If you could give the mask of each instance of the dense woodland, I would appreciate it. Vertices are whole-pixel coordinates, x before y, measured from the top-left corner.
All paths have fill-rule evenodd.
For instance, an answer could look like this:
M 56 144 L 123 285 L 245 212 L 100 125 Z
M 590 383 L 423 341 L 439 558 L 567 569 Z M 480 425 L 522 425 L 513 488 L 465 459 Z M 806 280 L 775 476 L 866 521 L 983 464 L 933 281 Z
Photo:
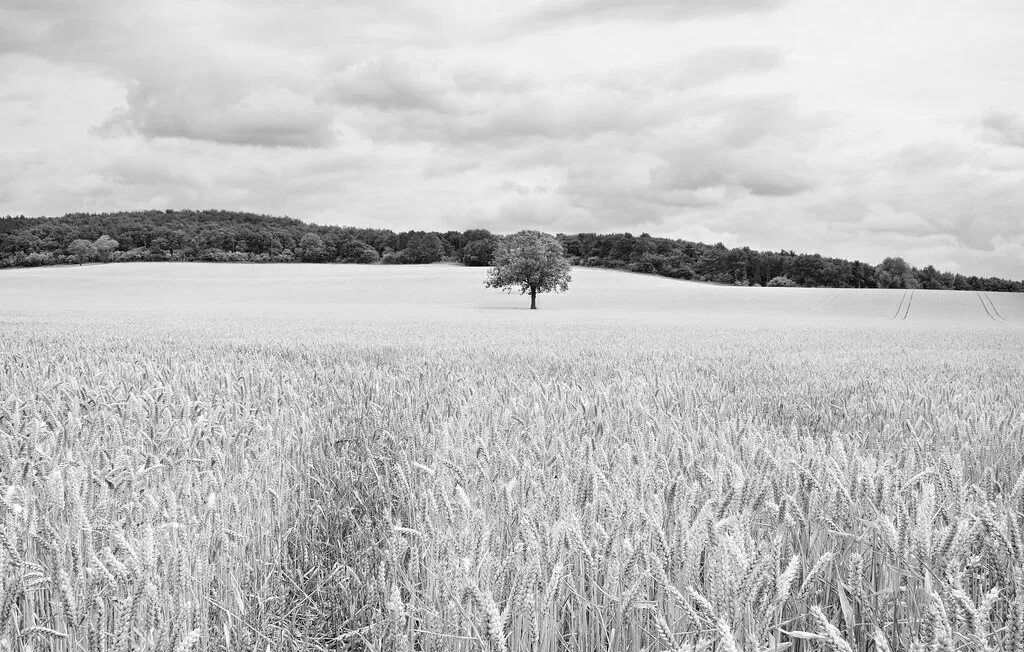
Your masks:
M 484 229 L 440 232 L 410 231 L 315 225 L 294 219 L 228 211 L 167 210 L 92 214 L 72 214 L 54 218 L 0 217 L 0 268 L 100 262 L 149 261 L 280 262 L 417 264 L 450 261 L 475 266 L 489 265 L 497 236 Z M 876 264 L 784 251 L 775 252 L 738 248 L 624 233 L 557 235 L 573 264 L 624 270 L 677 278 L 736 285 L 790 285 L 810 287 L 916 288 L 1024 292 L 1024 282 L 940 272 L 930 265 L 919 269 L 894 256 Z

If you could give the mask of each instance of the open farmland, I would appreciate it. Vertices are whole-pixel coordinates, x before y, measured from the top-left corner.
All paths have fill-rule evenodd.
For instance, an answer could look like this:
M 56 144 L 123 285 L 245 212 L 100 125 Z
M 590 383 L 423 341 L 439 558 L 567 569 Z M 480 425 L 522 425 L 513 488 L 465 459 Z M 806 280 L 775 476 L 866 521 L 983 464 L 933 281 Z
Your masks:
M 401 266 L 349 266 L 189 263 L 140 263 L 130 264 L 15 269 L 5 270 L 0 280 L 0 304 L 5 314 L 48 315 L 69 313 L 157 314 L 161 317 L 240 314 L 273 318 L 311 316 L 316 322 L 364 320 L 386 317 L 402 320 L 438 320 L 504 323 L 518 317 L 493 311 L 524 308 L 529 299 L 483 289 L 483 269 L 449 265 Z M 959 322 L 976 326 L 1024 324 L 1024 293 L 839 289 L 730 287 L 591 268 L 576 268 L 571 292 L 561 295 L 544 295 L 540 300 L 541 313 L 522 316 L 536 321 L 577 323 L 581 321 L 676 324 L 715 321 L 736 325 L 785 321 L 830 326 L 855 322 L 874 325 L 883 320 L 900 320 L 927 327 Z
M 746 288 L 703 285 L 608 271 L 577 269 L 568 295 L 543 295 L 532 313 L 523 297 L 483 289 L 483 270 L 457 267 L 123 264 L 0 272 L 0 542 L 0 649 L 83 650 L 775 650 L 1024 650 L 1024 539 L 1021 535 L 1024 440 L 1024 295 L 927 291 Z

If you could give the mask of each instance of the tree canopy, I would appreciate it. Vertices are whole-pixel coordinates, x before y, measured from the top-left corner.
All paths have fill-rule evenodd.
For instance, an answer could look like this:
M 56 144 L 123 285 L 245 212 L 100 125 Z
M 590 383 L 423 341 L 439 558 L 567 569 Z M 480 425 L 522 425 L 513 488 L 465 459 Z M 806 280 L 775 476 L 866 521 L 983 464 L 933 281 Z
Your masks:
M 112 254 L 117 249 L 119 245 L 118 241 L 113 239 L 107 235 L 101 235 L 93 244 L 99 257 L 99 258 L 105 262 L 109 261 Z
M 411 231 L 312 224 L 289 218 L 220 210 L 149 210 L 98 214 L 69 214 L 62 217 L 0 217 L 0 268 L 97 262 L 158 261 L 372 263 L 380 262 L 401 264 L 449 261 L 474 266 L 490 266 L 499 237 L 484 229 L 457 231 Z M 895 256 L 877 264 L 785 250 L 767 251 L 674 239 L 624 233 L 555 235 L 572 265 L 619 269 L 674 278 L 734 285 L 767 285 L 773 278 L 783 276 L 802 287 L 874 288 L 881 287 L 1024 292 L 1024 281 L 943 272 L 930 265 L 918 268 Z
M 876 268 L 876 276 L 879 287 L 886 288 L 904 288 L 915 289 L 921 286 L 917 277 L 911 270 L 911 266 L 903 259 L 899 257 L 887 257 Z
M 566 291 L 571 280 L 571 267 L 561 244 L 552 236 L 537 231 L 525 230 L 500 239 L 495 247 L 493 258 L 493 267 L 489 270 L 485 283 L 487 287 L 504 289 L 508 291 L 519 290 L 524 294 L 529 293 L 531 298 L 531 309 L 536 309 L 536 297 L 537 293 Z
M 92 242 L 85 239 L 77 239 L 68 244 L 68 251 L 75 259 L 78 264 L 82 264 L 90 261 L 97 256 L 97 246 Z
M 797 284 L 786 276 L 776 276 L 769 280 L 769 282 L 765 285 L 768 287 L 797 287 Z

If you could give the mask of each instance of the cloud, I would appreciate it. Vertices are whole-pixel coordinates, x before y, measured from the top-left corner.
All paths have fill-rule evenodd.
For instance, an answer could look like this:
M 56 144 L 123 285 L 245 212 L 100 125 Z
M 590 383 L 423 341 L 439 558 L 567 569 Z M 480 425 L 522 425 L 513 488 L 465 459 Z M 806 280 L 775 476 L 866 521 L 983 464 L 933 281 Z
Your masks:
M 473 160 L 455 159 L 457 160 L 437 160 L 427 163 L 422 170 L 422 175 L 427 178 L 446 178 L 460 175 L 466 172 L 477 169 L 481 167 L 481 161 Z
M 869 207 L 863 218 L 854 224 L 856 228 L 876 233 L 894 233 L 915 236 L 925 236 L 935 232 L 934 226 L 912 211 L 899 211 L 887 204 L 876 204 Z
M 1024 205 L 1024 178 L 1019 167 L 1009 167 L 986 146 L 976 143 L 960 144 L 940 141 L 917 143 L 898 150 L 879 161 L 879 171 L 857 184 L 863 203 L 879 202 L 890 206 L 895 212 L 915 215 L 925 223 L 902 231 L 910 235 L 922 235 L 927 232 L 944 234 L 953 237 L 959 246 L 980 251 L 992 251 L 996 239 L 1009 233 L 1021 234 L 1019 206 Z
M 754 78 L 779 70 L 785 63 L 784 53 L 776 47 L 744 46 L 731 46 L 699 50 L 672 60 L 636 67 L 612 69 L 592 81 L 605 88 L 626 94 L 635 101 L 670 101 L 681 94 L 696 91 L 737 78 Z
M 502 181 L 499 187 L 501 191 L 512 192 L 521 195 L 527 195 L 531 192 L 529 187 L 514 181 L 506 179 Z
M 530 83 L 493 68 L 470 64 L 451 66 L 440 60 L 408 53 L 369 60 L 346 68 L 334 77 L 324 97 L 336 104 L 347 118 L 373 137 L 401 141 L 427 141 L 452 144 L 492 143 L 506 145 L 511 142 L 532 139 L 582 139 L 604 132 L 637 131 L 657 122 L 657 109 L 637 103 L 625 92 L 583 79 L 570 79 L 547 83 L 538 80 Z
M 640 134 L 608 134 L 579 145 L 562 165 L 569 169 L 565 181 L 556 188 L 573 205 L 590 211 L 599 230 L 652 225 L 670 226 L 688 211 L 703 211 L 704 220 L 716 210 L 729 214 L 730 208 L 749 196 L 764 201 L 782 201 L 809 192 L 826 182 L 825 170 L 814 168 L 807 160 L 815 155 L 821 134 L 827 123 L 814 116 L 806 116 L 786 97 L 754 96 L 711 101 L 700 97 L 676 99 L 675 107 L 681 117 Z
M 1024 148 L 1024 119 L 1017 115 L 1003 112 L 991 112 L 982 119 L 981 123 L 990 138 L 1001 145 Z
M 413 111 L 427 111 L 445 114 L 459 113 L 460 109 L 458 98 L 460 88 L 451 72 L 440 69 L 440 63 L 436 61 L 429 65 L 423 58 L 408 54 L 392 53 L 385 56 L 362 61 L 345 68 L 335 76 L 329 96 L 339 104 L 363 106 L 386 112 Z
M 715 188 L 743 191 L 766 197 L 784 197 L 799 194 L 815 187 L 816 182 L 810 170 L 800 170 L 758 157 L 756 153 L 723 153 L 708 151 L 680 153 L 670 162 L 652 171 L 650 189 L 662 192 L 711 190 Z
M 667 20 L 680 20 L 741 13 L 769 11 L 780 8 L 787 0 L 557 0 L 543 3 L 541 8 L 531 14 L 526 22 L 533 25 L 541 24 L 560 25 L 570 22 L 586 22 L 620 20 L 662 21 Z
M 204 207 L 298 215 L 309 220 L 331 221 L 348 213 L 347 206 L 339 200 L 378 174 L 380 162 L 372 153 L 350 153 L 339 148 L 314 150 L 290 148 L 275 150 L 272 158 L 253 156 L 251 150 L 239 147 L 227 147 L 217 142 L 181 139 L 163 139 L 150 143 L 120 139 L 104 142 L 110 146 L 103 164 L 97 169 L 97 187 L 108 193 L 123 197 L 126 208 Z
M 756 75 L 779 68 L 784 58 L 777 48 L 740 47 L 705 50 L 639 70 L 628 68 L 595 76 L 576 75 L 529 79 L 480 62 L 450 63 L 439 57 L 410 51 L 395 52 L 348 66 L 333 76 L 322 98 L 337 105 L 352 123 L 360 125 L 371 137 L 393 140 L 429 141 L 462 144 L 487 143 L 506 147 L 511 143 L 539 139 L 579 141 L 605 133 L 639 133 L 687 118 L 683 107 L 693 99 L 681 103 L 680 97 L 706 86 L 738 75 Z M 746 101 L 735 103 L 728 100 L 705 98 L 697 109 L 703 116 L 726 124 L 711 126 L 728 132 L 733 141 L 750 140 L 765 121 L 789 119 L 790 107 L 777 98 L 757 98 L 748 111 Z
M 784 54 L 776 47 L 720 47 L 706 50 L 680 62 L 678 69 L 668 80 L 675 87 L 690 88 L 701 85 L 714 83 L 737 76 L 765 73 L 779 68 L 784 63 Z
M 301 0 L 287 8 L 272 0 L 164 3 L 157 0 L 6 0 L 0 8 L 0 211 L 31 214 L 178 206 L 248 209 L 334 223 L 413 228 L 486 226 L 500 232 L 533 225 L 553 231 L 639 231 L 762 247 L 806 250 L 878 261 L 884 254 L 1019 275 L 1022 240 L 1019 207 L 1024 205 L 1024 117 L 988 108 L 1020 106 L 1024 96 L 1004 79 L 1012 78 L 1021 10 L 1005 2 L 986 16 L 950 5 L 946 20 L 873 2 L 855 10 L 829 11 L 783 0 L 534 0 L 523 3 L 388 0 Z M 894 26 L 891 38 L 873 27 L 880 22 Z
M 0 52 L 40 58 L 59 66 L 74 67 L 115 79 L 125 86 L 124 104 L 98 126 L 100 135 L 133 133 L 146 138 L 179 138 L 255 146 L 319 148 L 334 145 L 331 110 L 317 103 L 303 72 L 298 74 L 272 45 L 231 44 L 231 34 L 213 33 L 205 19 L 217 16 L 217 9 L 185 1 L 177 12 L 151 0 L 141 0 L 128 6 L 114 0 L 83 3 L 66 0 L 11 0 L 0 11 Z M 237 8 L 228 3 L 219 10 L 229 15 Z
M 101 127 L 101 133 L 112 134 L 125 132 L 136 133 L 147 138 L 180 138 L 238 145 L 278 147 L 320 148 L 333 146 L 338 141 L 332 129 L 333 113 L 307 96 L 284 88 L 226 88 L 213 79 L 186 85 L 150 82 L 133 84 L 127 96 L 127 107 L 117 111 Z
M 469 218 L 479 226 L 499 233 L 503 233 L 522 228 L 532 228 L 550 232 L 570 231 L 586 231 L 594 225 L 593 217 L 584 209 L 574 206 L 567 202 L 565 197 L 554 195 L 521 195 L 516 194 L 495 201 L 490 200 L 477 204 L 463 214 L 454 218 L 458 224 Z

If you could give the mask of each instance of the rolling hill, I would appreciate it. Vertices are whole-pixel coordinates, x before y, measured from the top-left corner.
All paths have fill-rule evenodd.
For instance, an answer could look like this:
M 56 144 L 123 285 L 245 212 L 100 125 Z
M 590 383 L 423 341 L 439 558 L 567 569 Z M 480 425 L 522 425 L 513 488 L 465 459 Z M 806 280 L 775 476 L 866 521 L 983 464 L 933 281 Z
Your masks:
M 129 313 L 234 315 L 248 314 L 279 318 L 312 317 L 328 320 L 416 319 L 449 320 L 533 319 L 562 321 L 625 320 L 664 322 L 722 322 L 743 326 L 772 322 L 906 324 L 956 324 L 995 327 L 1024 325 L 1024 294 L 930 290 L 767 288 L 725 286 L 683 281 L 642 274 L 576 267 L 569 293 L 539 297 L 540 310 L 531 315 L 526 298 L 483 288 L 484 270 L 451 265 L 368 266 L 350 265 L 170 263 L 130 263 L 126 264 L 13 269 L 0 272 L 0 313 L 33 314 L 67 311 L 110 314 Z

